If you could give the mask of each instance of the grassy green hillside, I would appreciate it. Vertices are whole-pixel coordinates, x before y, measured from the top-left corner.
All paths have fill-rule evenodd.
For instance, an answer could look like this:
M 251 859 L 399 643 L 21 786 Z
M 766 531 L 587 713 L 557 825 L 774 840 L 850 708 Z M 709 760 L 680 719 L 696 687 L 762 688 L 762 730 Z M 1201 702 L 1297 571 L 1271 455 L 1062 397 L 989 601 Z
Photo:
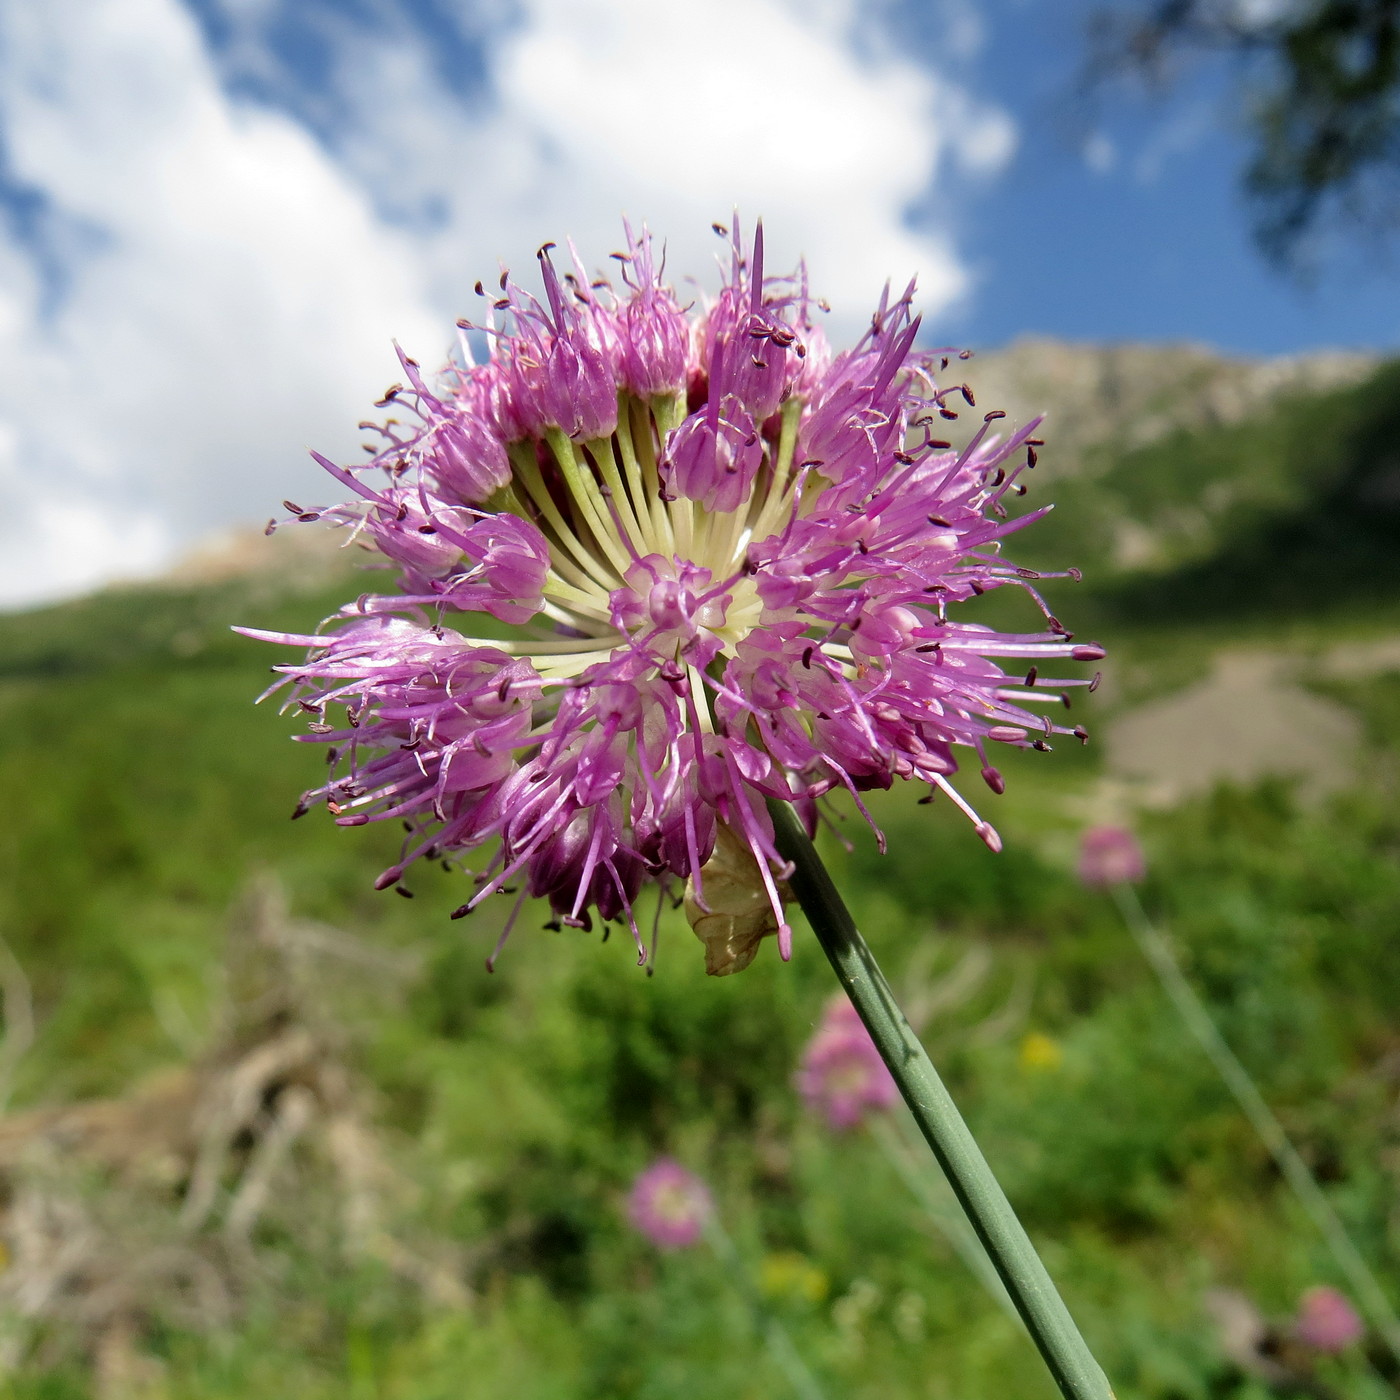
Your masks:
M 13 1069 L 11 1115 L 102 1097 L 140 1098 L 173 1075 L 305 1022 L 335 1070 L 310 1083 L 321 1104 L 351 1104 L 380 1165 L 366 1175 L 380 1223 L 360 1240 L 331 1208 L 345 1174 L 330 1108 L 290 1147 L 245 1244 L 229 1226 L 255 1149 L 237 1141 L 207 1215 L 180 1234 L 174 1222 L 195 1187 L 178 1169 L 134 1179 L 107 1161 L 75 1176 L 72 1201 L 139 1200 L 112 1238 L 199 1253 L 229 1297 L 201 1311 L 176 1287 L 152 1284 L 104 1332 L 80 1306 L 35 1311 L 0 1280 L 0 1353 L 16 1398 L 128 1393 L 186 1397 L 575 1397 L 702 1400 L 788 1393 L 745 1290 L 782 1321 L 830 1396 L 970 1400 L 1052 1394 L 1028 1343 L 982 1293 L 867 1136 L 834 1137 L 805 1113 L 791 1086 L 797 1057 L 835 983 L 810 937 L 784 967 L 768 948 L 742 976 L 706 980 L 694 935 L 668 913 L 655 977 L 639 973 L 628 939 L 522 925 L 492 977 L 482 967 L 502 920 L 493 909 L 452 924 L 463 877 L 426 870 L 408 900 L 369 888 L 397 843 L 393 832 L 287 819 L 318 755 L 288 741 L 292 721 L 252 707 L 274 650 L 230 635 L 230 622 L 307 627 L 356 585 L 296 596 L 238 583 L 200 589 L 121 591 L 0 621 L 0 930 L 29 986 L 36 1033 Z M 1070 871 L 1074 838 L 1102 775 L 1097 748 L 1011 762 L 1007 796 L 985 802 L 1009 841 L 993 858 L 956 814 L 892 792 L 874 804 L 890 838 L 887 857 L 853 820 L 850 852 L 828 843 L 831 865 L 984 1145 L 1124 1400 L 1253 1400 L 1273 1392 L 1224 1351 L 1202 1312 L 1209 1289 L 1236 1289 L 1281 1320 L 1309 1284 L 1342 1282 L 1262 1150 L 1173 1018 L 1106 899 L 1080 890 Z M 1172 931 L 1191 974 L 1393 1296 L 1400 1300 L 1400 1122 L 1393 1111 L 1400 1071 L 1400 674 L 1384 670 L 1327 684 L 1366 724 L 1366 781 L 1323 806 L 1301 809 L 1285 783 L 1229 789 L 1142 822 L 1152 867 L 1143 899 Z M 1065 489 L 1033 552 L 1080 563 L 1090 582 L 1052 599 L 1068 621 L 1089 617 L 1124 669 L 1115 704 L 1180 685 L 1226 639 L 1306 649 L 1396 628 L 1394 449 L 1400 371 L 1358 388 L 1287 404 L 1226 431 L 1177 437 L 1112 461 Z M 706 1249 L 663 1256 L 627 1229 L 621 1204 L 634 1173 L 665 1151 L 708 1176 L 744 1278 Z M 272 964 L 236 1035 L 228 1030 L 239 954 L 228 945 L 257 882 L 277 881 L 307 934 L 300 963 Z M 1321 1395 L 1382 1396 L 1395 1367 L 1380 1352 L 1298 1364 Z M 21 1260 L 25 1170 L 0 1133 L 0 1236 Z M 1157 553 L 1135 567 L 1094 568 L 1124 519 L 1150 533 Z
M 1126 453 L 1100 444 L 1079 476 L 1053 486 L 1056 510 L 1025 542 L 1033 561 L 1083 557 L 1093 582 L 1110 592 L 1122 616 L 1197 619 L 1300 608 L 1329 610 L 1339 599 L 1359 603 L 1400 594 L 1400 364 L 1389 364 L 1359 385 L 1284 399 L 1271 410 L 1231 425 L 1178 432 Z

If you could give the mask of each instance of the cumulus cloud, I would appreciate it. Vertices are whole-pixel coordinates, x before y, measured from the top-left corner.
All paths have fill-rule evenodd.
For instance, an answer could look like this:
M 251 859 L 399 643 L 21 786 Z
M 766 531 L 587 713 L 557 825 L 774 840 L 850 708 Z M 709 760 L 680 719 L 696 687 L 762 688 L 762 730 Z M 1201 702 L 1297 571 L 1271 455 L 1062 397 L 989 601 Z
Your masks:
M 1132 167 L 1133 176 L 1140 185 L 1151 186 L 1160 180 L 1168 163 L 1186 155 L 1197 149 L 1215 132 L 1218 122 L 1217 108 L 1214 102 L 1203 97 L 1185 104 L 1154 129 L 1134 159 Z
M 425 231 L 445 291 L 466 287 L 502 251 L 524 260 L 539 242 L 568 232 L 593 257 L 616 246 L 620 209 L 666 233 L 676 266 L 705 267 L 714 251 L 708 225 L 734 208 L 764 216 L 776 258 L 807 257 L 815 280 L 850 326 L 859 325 L 885 279 L 919 275 L 925 309 L 937 315 L 967 293 L 970 276 L 955 244 L 956 219 L 931 215 L 912 228 L 908 215 L 950 176 L 986 176 L 1003 168 L 1015 147 L 1015 127 L 1004 110 L 979 102 L 958 84 L 900 54 L 879 6 L 864 0 L 714 0 L 699 9 L 687 0 L 523 0 L 512 24 L 502 24 L 486 39 L 486 102 L 464 109 L 412 33 L 383 33 L 375 44 L 341 43 L 338 81 L 348 120 L 338 138 L 346 160 L 398 210 L 439 210 L 436 230 Z M 962 47 L 974 40 L 962 24 Z
M 217 13 L 221 38 L 214 46 L 179 0 L 0 0 L 0 124 L 13 182 L 45 217 L 0 245 L 0 602 L 24 603 L 165 563 L 172 551 L 215 526 L 263 515 L 283 495 L 324 497 L 301 450 L 355 451 L 347 432 L 393 372 L 390 336 L 431 361 L 441 352 L 454 315 L 473 310 L 468 288 L 503 254 L 527 266 L 538 242 L 572 233 L 590 262 L 614 248 L 623 209 L 669 237 L 673 268 L 704 268 L 714 251 L 708 223 L 734 206 L 764 216 L 776 258 L 806 256 L 839 321 L 858 326 L 885 277 L 919 274 L 926 310 L 945 310 L 969 290 L 953 217 L 938 217 L 952 186 L 1002 169 L 1016 141 L 1011 120 L 945 76 L 905 57 L 877 0 L 519 0 L 514 9 L 464 8 L 476 27 L 453 37 L 479 61 L 472 83 L 455 79 L 439 41 L 390 0 L 364 13 L 300 0 L 201 0 L 201 14 Z M 276 56 L 275 31 L 295 10 L 325 60 L 315 81 Z
M 498 71 L 505 120 L 535 133 L 542 175 L 571 183 L 571 206 L 586 188 L 603 188 L 616 203 L 635 204 L 642 178 L 657 209 L 644 212 L 669 230 L 700 229 L 730 202 L 765 216 L 780 254 L 806 252 L 816 281 L 845 313 L 859 316 L 884 277 L 920 274 L 926 305 L 937 312 L 965 291 L 966 273 L 947 231 L 915 233 L 905 223 L 905 213 L 952 158 L 979 169 L 1006 158 L 1010 123 L 973 112 L 966 96 L 880 46 L 863 55 L 855 46 L 856 23 L 864 8 L 854 4 L 798 7 L 750 0 L 710 0 L 699 26 L 695 6 L 642 0 L 603 4 L 592 0 L 530 0 L 531 22 L 502 47 Z
M 1095 131 L 1083 142 L 1082 155 L 1085 165 L 1096 174 L 1104 175 L 1110 172 L 1117 166 L 1118 152 L 1114 143 L 1103 131 Z
M 17 605 L 160 566 L 178 545 L 226 521 L 264 514 L 283 494 L 324 490 L 304 463 L 307 434 L 352 452 L 354 423 L 391 376 L 390 336 L 434 353 L 447 336 L 429 310 L 408 242 L 380 224 L 365 193 L 333 165 L 305 131 L 283 116 L 232 102 L 224 95 L 188 15 L 171 0 L 15 0 L 0 18 L 0 113 L 11 173 L 35 205 L 54 209 L 54 225 L 90 230 L 49 272 L 11 244 L 0 263 L 0 561 L 0 600 Z

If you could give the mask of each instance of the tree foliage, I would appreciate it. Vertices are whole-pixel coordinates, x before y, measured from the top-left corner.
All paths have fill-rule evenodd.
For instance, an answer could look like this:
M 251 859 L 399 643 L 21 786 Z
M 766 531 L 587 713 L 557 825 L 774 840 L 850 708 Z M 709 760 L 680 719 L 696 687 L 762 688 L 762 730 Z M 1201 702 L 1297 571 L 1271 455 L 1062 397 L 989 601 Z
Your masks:
M 1243 183 L 1255 206 L 1255 232 L 1263 251 L 1278 264 L 1295 267 L 1305 264 L 1325 227 L 1341 223 L 1388 237 L 1400 223 L 1400 0 L 1154 0 L 1149 4 L 1097 12 L 1091 24 L 1091 74 L 1095 80 L 1126 74 L 1158 84 L 1171 80 L 1183 60 L 1223 51 L 1240 59 L 1243 109 L 1256 143 Z

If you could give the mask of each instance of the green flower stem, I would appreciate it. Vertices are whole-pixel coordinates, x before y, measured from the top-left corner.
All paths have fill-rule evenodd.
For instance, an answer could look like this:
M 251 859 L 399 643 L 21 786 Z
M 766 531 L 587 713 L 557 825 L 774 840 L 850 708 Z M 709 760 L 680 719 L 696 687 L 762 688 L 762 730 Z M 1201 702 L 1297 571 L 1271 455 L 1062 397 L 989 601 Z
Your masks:
M 1182 971 L 1166 937 L 1148 919 L 1134 887 L 1120 882 L 1112 887 L 1112 895 L 1130 932 L 1185 1024 L 1213 1064 L 1304 1209 L 1325 1240 L 1337 1264 L 1375 1328 L 1396 1360 L 1400 1362 L 1400 1319 L 1327 1198 L 1240 1060 L 1236 1057 Z
M 794 867 L 789 883 L 846 992 L 870 1034 L 1060 1390 L 1067 1400 L 1112 1400 L 1113 1393 L 953 1101 L 896 1002 L 890 988 L 790 804 L 770 800 L 777 850 Z

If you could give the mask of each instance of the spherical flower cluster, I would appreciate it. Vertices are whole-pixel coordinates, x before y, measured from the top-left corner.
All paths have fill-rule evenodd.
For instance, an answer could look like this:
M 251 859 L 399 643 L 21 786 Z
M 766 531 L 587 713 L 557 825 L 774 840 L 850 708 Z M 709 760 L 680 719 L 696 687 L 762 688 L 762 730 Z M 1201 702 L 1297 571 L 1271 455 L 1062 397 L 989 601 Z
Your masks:
M 1000 839 L 951 786 L 959 749 L 972 753 L 992 790 L 1004 787 L 988 750 L 996 745 L 1043 748 L 1066 728 L 1027 706 L 1068 703 L 1064 688 L 1093 682 L 1040 675 L 1052 659 L 1097 660 L 1101 648 L 1075 642 L 1034 591 L 1036 574 L 1001 557 L 1002 538 L 1040 513 L 1007 518 L 1039 445 L 1035 422 L 1001 436 L 998 412 L 983 414 L 960 449 L 939 435 L 975 402 L 966 384 L 945 381 L 954 353 L 920 351 L 911 291 L 883 298 L 855 347 L 834 355 L 817 328 L 804 274 L 767 276 L 761 226 L 750 241 L 729 234 L 728 273 L 715 299 L 682 306 L 645 231 L 616 254 L 620 285 L 557 266 L 552 244 L 541 249 L 542 301 L 505 276 L 483 326 L 463 324 L 462 355 L 431 383 L 407 357 L 369 461 L 350 468 L 317 459 L 356 499 L 349 505 L 293 513 L 347 525 L 399 570 L 399 592 L 364 594 L 316 634 L 252 633 L 311 651 L 307 660 L 281 668 L 317 742 L 329 747 L 330 775 L 298 808 L 324 801 L 341 825 L 402 819 L 410 835 L 379 887 L 396 883 L 412 860 L 488 851 L 467 910 L 507 887 L 548 899 L 563 924 L 625 919 L 647 958 L 632 910 L 645 880 L 688 882 L 694 907 L 706 911 L 705 870 L 725 829 L 742 850 L 747 879 L 765 898 L 783 957 L 790 950 L 768 799 L 794 803 L 811 831 L 824 796 L 917 780 L 960 806 L 994 850 Z M 960 616 L 961 605 L 1005 584 L 1025 588 L 1045 616 L 1041 630 L 1007 635 Z M 719 957 L 717 971 L 741 966 L 750 952 Z
M 698 1243 L 713 1213 L 713 1202 L 708 1188 L 701 1179 L 670 1158 L 661 1158 L 636 1178 L 628 1198 L 627 1210 L 630 1223 L 658 1247 L 667 1250 L 686 1248 Z
M 1082 836 L 1078 869 L 1080 880 L 1090 888 L 1108 888 L 1114 885 L 1141 881 L 1146 874 L 1145 857 L 1135 835 L 1124 827 L 1100 826 L 1087 829 Z
M 1340 1353 L 1361 1339 L 1365 1330 L 1363 1322 L 1346 1296 L 1334 1288 L 1323 1284 L 1306 1289 L 1300 1299 L 1298 1313 L 1293 1325 L 1294 1334 L 1303 1344 L 1316 1351 L 1328 1354 Z
M 805 1050 L 796 1079 L 796 1086 L 810 1108 L 822 1114 L 833 1129 L 844 1132 L 858 1126 L 869 1113 L 887 1111 L 897 1102 L 899 1090 L 854 1007 L 844 995 L 838 994 L 829 1001 L 822 1021 Z

